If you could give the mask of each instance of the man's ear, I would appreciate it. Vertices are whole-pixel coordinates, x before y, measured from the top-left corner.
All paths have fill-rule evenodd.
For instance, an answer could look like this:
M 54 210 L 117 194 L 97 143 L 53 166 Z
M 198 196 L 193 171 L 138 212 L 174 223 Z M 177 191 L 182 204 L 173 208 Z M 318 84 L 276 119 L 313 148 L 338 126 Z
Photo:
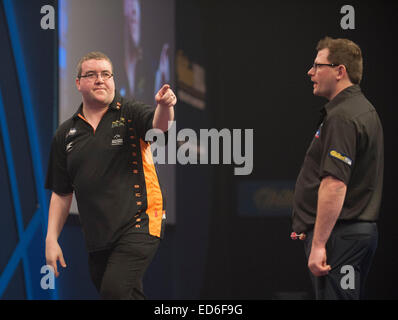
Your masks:
M 80 78 L 76 77 L 75 81 L 77 89 L 78 89 L 79 92 L 80 90 Z
M 337 68 L 338 73 L 337 76 L 338 80 L 344 79 L 347 75 L 348 76 L 346 67 L 343 65 L 339 65 Z

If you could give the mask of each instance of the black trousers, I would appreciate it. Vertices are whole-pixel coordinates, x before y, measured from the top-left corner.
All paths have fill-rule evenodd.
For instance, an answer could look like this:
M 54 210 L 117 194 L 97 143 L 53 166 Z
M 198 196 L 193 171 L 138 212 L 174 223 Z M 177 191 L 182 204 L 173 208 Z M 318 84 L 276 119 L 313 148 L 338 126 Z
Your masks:
M 310 275 L 317 300 L 358 300 L 364 298 L 365 286 L 366 279 L 377 247 L 378 238 L 377 223 L 365 222 L 337 222 L 326 245 L 327 264 L 332 268 L 327 276 L 316 277 L 309 271 Z M 304 244 L 307 261 L 309 257 L 312 243 L 313 234 L 313 230 L 307 234 Z
M 160 239 L 148 234 L 130 232 L 123 235 L 111 249 L 89 253 L 89 268 L 92 280 L 100 295 L 101 299 L 114 300 L 141 300 L 145 299 L 142 281 L 145 273 L 157 250 Z

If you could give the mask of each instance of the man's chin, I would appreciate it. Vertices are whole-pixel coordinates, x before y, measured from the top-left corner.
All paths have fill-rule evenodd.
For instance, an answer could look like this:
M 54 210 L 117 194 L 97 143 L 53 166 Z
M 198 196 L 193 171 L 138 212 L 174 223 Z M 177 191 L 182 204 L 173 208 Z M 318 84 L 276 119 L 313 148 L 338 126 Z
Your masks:
M 315 96 L 323 97 L 324 95 L 316 88 L 314 88 L 313 93 L 314 97 Z

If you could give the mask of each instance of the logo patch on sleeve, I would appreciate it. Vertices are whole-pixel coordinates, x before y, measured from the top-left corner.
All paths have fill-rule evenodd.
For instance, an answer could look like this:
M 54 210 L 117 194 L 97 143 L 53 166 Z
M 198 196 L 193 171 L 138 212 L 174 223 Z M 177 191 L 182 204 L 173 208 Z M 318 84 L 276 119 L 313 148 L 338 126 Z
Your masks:
M 339 160 L 342 161 L 350 166 L 352 165 L 352 160 L 347 156 L 338 152 L 335 150 L 331 150 L 329 154 L 330 156 Z
M 320 137 L 321 131 L 323 124 L 323 122 L 319 127 L 315 134 L 315 138 L 319 139 L 318 138 Z

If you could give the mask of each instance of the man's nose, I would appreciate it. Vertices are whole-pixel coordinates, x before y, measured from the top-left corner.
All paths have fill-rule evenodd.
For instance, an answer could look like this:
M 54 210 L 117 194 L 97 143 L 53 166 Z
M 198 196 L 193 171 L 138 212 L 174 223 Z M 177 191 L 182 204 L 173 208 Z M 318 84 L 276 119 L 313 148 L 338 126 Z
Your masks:
M 97 83 L 100 82 L 98 83 L 103 83 L 104 81 L 104 79 L 103 79 L 101 74 L 100 73 L 98 74 L 97 75 L 95 82 Z
M 314 67 L 311 67 L 307 73 L 307 75 L 312 76 L 315 74 L 314 69 Z

